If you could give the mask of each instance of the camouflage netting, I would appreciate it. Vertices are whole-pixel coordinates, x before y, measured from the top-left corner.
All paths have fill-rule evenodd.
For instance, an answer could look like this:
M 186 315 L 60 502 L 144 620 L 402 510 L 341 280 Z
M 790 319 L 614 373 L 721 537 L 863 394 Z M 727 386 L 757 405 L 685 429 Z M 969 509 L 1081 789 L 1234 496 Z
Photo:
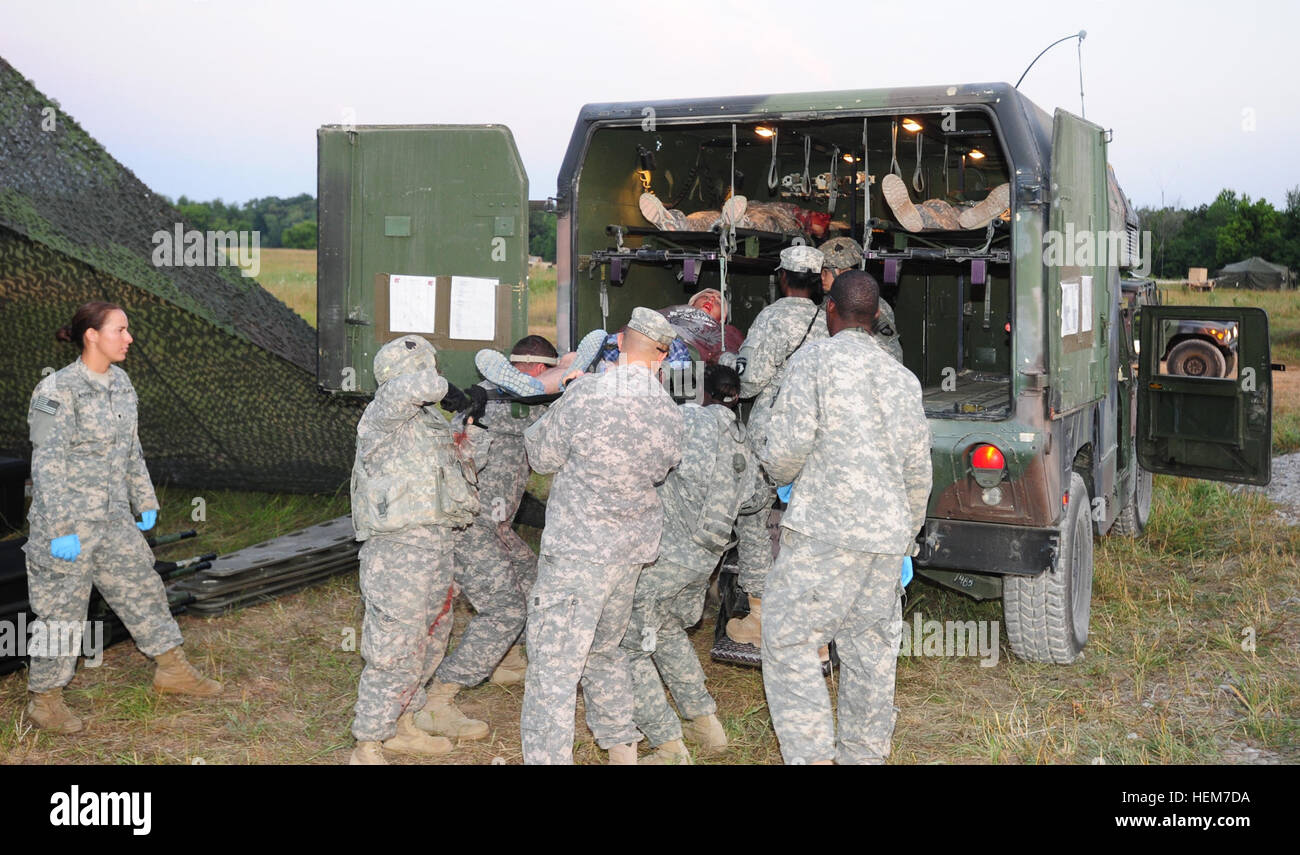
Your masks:
M 0 339 L 0 355 L 7 370 L 0 382 L 0 454 L 29 458 L 26 415 L 30 394 L 45 367 L 59 368 L 76 358 L 76 347 L 54 341 L 53 334 L 87 300 L 106 299 L 124 306 L 136 341 L 124 365 L 139 393 L 141 440 L 154 481 L 202 487 L 281 491 L 332 491 L 348 481 L 361 402 L 320 393 L 315 384 L 316 333 L 304 320 L 234 267 L 155 267 L 152 262 L 154 232 L 174 230 L 182 215 L 110 156 L 69 117 L 55 108 L 55 129 L 42 130 L 43 111 L 54 104 L 0 58 L 0 322 L 8 333 Z

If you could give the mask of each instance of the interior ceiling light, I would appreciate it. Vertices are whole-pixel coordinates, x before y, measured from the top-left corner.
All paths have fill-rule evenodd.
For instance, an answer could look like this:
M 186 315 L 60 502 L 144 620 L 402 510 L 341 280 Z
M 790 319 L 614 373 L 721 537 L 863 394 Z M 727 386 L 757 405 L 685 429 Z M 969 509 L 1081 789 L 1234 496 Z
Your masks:
M 843 160 L 848 163 L 852 163 L 860 159 L 855 157 L 852 153 L 845 153 L 842 157 Z
M 775 129 L 765 126 L 757 126 L 755 129 L 755 133 L 762 138 L 770 138 L 775 135 Z
M 973 159 L 977 160 L 982 159 L 986 156 L 979 149 L 973 149 L 969 152 L 969 156 Z
M 904 118 L 902 122 L 902 127 L 909 132 L 916 133 L 922 129 L 922 125 L 915 120 L 910 118 Z

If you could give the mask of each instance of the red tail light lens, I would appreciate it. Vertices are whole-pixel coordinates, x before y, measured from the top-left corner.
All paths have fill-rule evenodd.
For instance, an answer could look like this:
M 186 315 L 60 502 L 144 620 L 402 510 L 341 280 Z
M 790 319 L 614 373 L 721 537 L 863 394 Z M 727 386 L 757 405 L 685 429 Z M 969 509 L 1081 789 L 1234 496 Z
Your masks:
M 997 447 L 987 444 L 976 447 L 972 455 L 972 466 L 977 469 L 990 470 L 1002 470 L 1005 466 L 1005 460 L 1003 454 Z

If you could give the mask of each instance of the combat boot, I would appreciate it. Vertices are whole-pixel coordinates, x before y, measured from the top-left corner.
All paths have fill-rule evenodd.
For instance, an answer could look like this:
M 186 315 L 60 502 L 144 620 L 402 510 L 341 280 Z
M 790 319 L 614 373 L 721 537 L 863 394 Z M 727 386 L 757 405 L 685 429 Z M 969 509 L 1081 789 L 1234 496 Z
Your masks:
M 612 746 L 608 750 L 608 765 L 637 765 L 637 750 L 636 743 L 629 743 Z
M 30 700 L 26 708 L 26 715 L 33 723 L 40 728 L 63 734 L 71 734 L 79 732 L 83 729 L 83 722 L 71 712 L 64 702 L 62 696 L 62 686 L 42 693 L 32 692 Z
M 750 644 L 756 647 L 761 647 L 761 599 L 751 596 L 748 599 L 750 609 L 749 614 L 743 618 L 731 618 L 726 625 L 726 634 L 733 642 Z
M 501 662 L 494 671 L 490 679 L 493 684 L 503 686 L 520 684 L 524 682 L 528 663 L 523 653 L 523 649 L 519 644 L 511 647 Z
M 657 747 L 655 751 L 643 758 L 638 758 L 638 765 L 693 765 L 689 752 L 683 742 L 679 739 L 666 742 Z
M 465 740 L 482 739 L 488 735 L 489 727 L 485 722 L 467 717 L 454 705 L 453 700 L 462 687 L 458 684 L 434 681 L 428 688 L 426 705 L 414 715 L 413 721 L 416 727 L 425 732 Z
M 153 688 L 160 693 L 173 693 L 209 697 L 220 694 L 223 688 L 219 682 L 205 677 L 189 663 L 182 648 L 178 646 L 155 657 L 156 669 L 153 681 Z
M 727 748 L 728 742 L 725 732 L 716 714 L 709 714 L 684 722 L 682 726 L 684 736 L 696 745 L 701 755 L 710 755 L 720 753 Z
M 401 714 L 397 722 L 397 734 L 382 743 L 383 748 L 399 753 L 430 755 L 439 755 L 452 752 L 452 743 L 447 738 L 439 736 L 431 736 L 418 728 L 413 722 L 413 715 L 409 712 Z
M 387 761 L 383 755 L 380 741 L 358 741 L 349 759 L 349 765 L 388 765 Z

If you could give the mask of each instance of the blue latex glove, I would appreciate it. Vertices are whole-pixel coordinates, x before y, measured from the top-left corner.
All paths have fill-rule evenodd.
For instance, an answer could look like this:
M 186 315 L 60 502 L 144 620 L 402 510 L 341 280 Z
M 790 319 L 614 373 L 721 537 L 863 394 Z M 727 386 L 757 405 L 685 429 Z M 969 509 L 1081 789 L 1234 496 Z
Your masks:
M 81 549 L 78 535 L 74 533 L 53 539 L 50 544 L 50 554 L 54 557 L 70 562 L 75 560 L 80 553 Z
M 777 488 L 777 495 L 781 501 L 787 504 L 789 503 L 792 492 L 793 483 L 791 483 Z
M 909 584 L 913 577 L 913 565 L 911 556 L 904 556 L 901 569 L 901 584 L 905 587 Z
M 618 362 L 620 352 L 618 346 L 617 335 L 608 335 L 601 355 L 604 361 L 613 362 Z
M 669 346 L 669 350 L 665 360 L 671 367 L 676 368 L 689 366 L 691 361 L 689 349 L 682 339 L 679 337 L 673 339 Z
M 151 530 L 155 526 L 157 515 L 157 509 L 143 511 L 141 514 L 141 522 L 137 522 L 137 528 L 142 532 Z

